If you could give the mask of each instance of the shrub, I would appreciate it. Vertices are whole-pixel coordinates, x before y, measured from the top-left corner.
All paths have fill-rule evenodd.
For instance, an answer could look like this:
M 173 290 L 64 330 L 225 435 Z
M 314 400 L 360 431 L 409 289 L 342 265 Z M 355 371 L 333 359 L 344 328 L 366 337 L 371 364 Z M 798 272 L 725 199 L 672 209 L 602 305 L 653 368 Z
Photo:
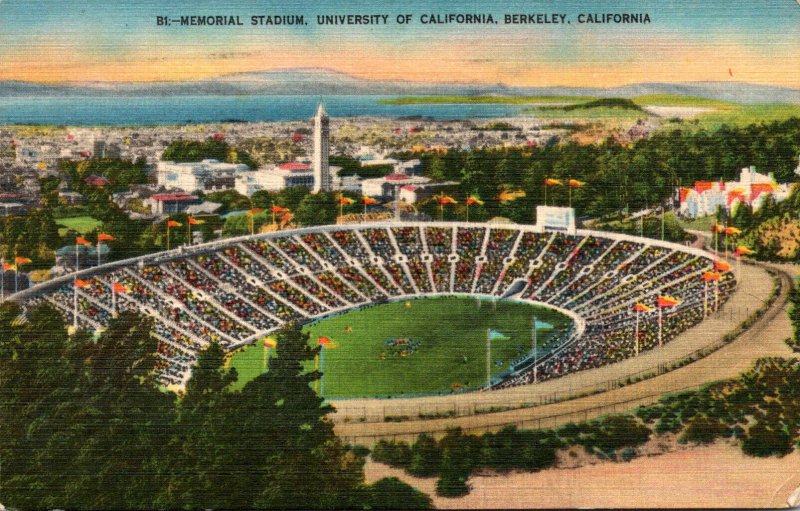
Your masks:
M 691 442 L 695 443 L 706 444 L 713 442 L 717 437 L 726 436 L 729 432 L 729 428 L 718 420 L 702 416 L 696 416 L 688 422 L 679 440 L 682 444 Z
M 768 427 L 766 424 L 759 422 L 749 428 L 747 434 L 742 443 L 742 448 L 744 453 L 751 456 L 762 457 L 767 457 L 773 455 L 783 456 L 791 452 L 793 448 L 792 444 L 792 440 L 789 434 L 781 429 Z
M 430 436 L 426 434 L 421 434 L 417 439 L 410 451 L 410 461 L 407 469 L 410 474 L 421 477 L 430 477 L 438 474 L 441 461 L 441 453 L 435 440 Z
M 401 468 L 408 467 L 411 461 L 411 449 L 406 442 L 400 442 L 381 440 L 374 446 L 372 453 L 372 459 L 377 462 L 384 463 L 391 466 Z
M 433 506 L 430 497 L 396 478 L 384 478 L 367 487 L 366 492 L 367 494 L 366 503 L 369 509 L 431 509 Z
M 620 456 L 621 461 L 625 462 L 629 462 L 637 456 L 637 452 L 634 448 L 627 447 L 621 451 Z

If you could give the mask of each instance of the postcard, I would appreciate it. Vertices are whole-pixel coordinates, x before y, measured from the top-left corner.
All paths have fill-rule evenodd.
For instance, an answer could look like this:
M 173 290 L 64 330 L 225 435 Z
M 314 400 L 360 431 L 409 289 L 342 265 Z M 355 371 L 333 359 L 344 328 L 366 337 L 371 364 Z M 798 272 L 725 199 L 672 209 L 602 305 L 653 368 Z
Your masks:
M 0 509 L 318 509 L 782 508 L 800 504 L 800 2 L 519 0 L 398 2 L 241 0 L 199 1 L 0 0 Z

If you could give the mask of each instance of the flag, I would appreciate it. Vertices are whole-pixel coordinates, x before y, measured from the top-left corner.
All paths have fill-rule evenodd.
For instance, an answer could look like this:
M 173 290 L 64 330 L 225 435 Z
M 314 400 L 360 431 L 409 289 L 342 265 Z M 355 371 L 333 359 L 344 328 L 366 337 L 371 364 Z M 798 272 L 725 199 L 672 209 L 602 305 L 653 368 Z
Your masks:
M 467 198 L 466 203 L 468 205 L 479 205 L 479 206 L 484 204 L 484 202 L 477 197 L 475 196 L 471 196 Z
M 741 234 L 741 230 L 735 227 L 725 227 L 724 231 L 726 235 L 737 235 Z
M 90 287 L 90 282 L 79 279 L 75 279 L 74 283 L 75 287 L 80 288 Z
M 722 225 L 718 223 L 715 223 L 712 227 L 711 229 L 713 233 L 714 232 L 721 233 L 725 231 L 725 227 Z
M 364 196 L 362 199 L 363 204 L 366 205 L 373 205 L 378 203 L 378 201 L 377 200 L 370 197 Z
M 271 206 L 271 212 L 274 213 L 279 213 L 288 212 L 289 208 L 284 207 L 276 205 Z
M 182 224 L 176 221 L 170 220 L 167 221 L 167 226 L 170 227 L 178 227 L 182 226 Z
M 668 296 L 664 295 L 657 298 L 656 302 L 658 307 L 662 308 L 675 306 L 681 303 L 681 301 L 673 297 Z
M 112 287 L 114 292 L 117 293 L 121 293 L 123 294 L 128 292 L 128 288 L 127 287 L 120 283 L 114 283 Z
M 188 217 L 187 220 L 187 222 L 191 225 L 201 225 L 205 223 L 205 220 L 196 219 L 192 217 Z
M 343 205 L 349 205 L 355 203 L 355 200 L 352 199 L 347 197 L 343 197 L 338 200 L 338 204 Z
M 32 260 L 26 257 L 15 257 L 15 263 L 18 265 L 26 264 L 28 263 L 32 263 Z
M 267 348 L 276 348 L 277 346 L 277 340 L 271 337 L 267 337 L 264 341 L 264 347 Z
M 523 190 L 516 190 L 514 191 L 504 190 L 499 193 L 497 198 L 502 202 L 507 202 L 515 200 L 519 198 L 527 196 Z
M 569 179 L 567 183 L 568 186 L 573 187 L 580 187 L 585 185 L 587 183 L 573 179 Z
M 646 305 L 641 303 L 638 303 L 634 305 L 633 310 L 637 312 L 649 312 L 653 310 L 652 307 Z
M 324 347 L 328 348 L 332 348 L 336 347 L 335 343 L 330 339 L 326 337 L 322 336 L 318 336 L 318 345 Z
M 559 180 L 550 178 L 546 178 L 544 182 L 545 185 L 548 186 L 563 185 L 563 183 Z
M 7 271 L 16 270 L 16 265 L 15 265 L 8 263 L 3 263 L 3 265 L 2 266 L 4 271 Z
M 731 266 L 730 264 L 724 261 L 714 261 L 714 269 L 717 271 L 723 272 L 730 271 L 732 267 Z
M 443 196 L 438 198 L 438 203 L 441 205 L 448 205 L 457 204 L 457 201 L 451 197 L 447 196 Z
M 721 277 L 721 274 L 716 272 L 707 272 L 709 271 L 702 273 L 702 279 L 707 282 L 714 281 L 719 281 Z
M 98 242 L 101 241 L 113 241 L 117 239 L 112 235 L 103 233 L 99 233 L 97 239 L 98 237 Z
M 82 237 L 77 237 L 76 240 L 76 244 L 78 244 L 86 246 L 92 246 L 92 243 L 84 238 Z
M 251 215 L 256 215 L 261 213 L 265 210 L 262 208 L 256 208 L 258 207 L 250 209 L 248 213 Z
M 755 253 L 754 251 L 745 246 L 741 245 L 740 245 L 736 247 L 735 251 L 735 255 L 739 256 L 744 255 L 751 255 Z
M 497 330 L 490 329 L 488 333 L 488 337 L 490 341 L 495 340 L 506 340 L 510 339 L 510 337 Z

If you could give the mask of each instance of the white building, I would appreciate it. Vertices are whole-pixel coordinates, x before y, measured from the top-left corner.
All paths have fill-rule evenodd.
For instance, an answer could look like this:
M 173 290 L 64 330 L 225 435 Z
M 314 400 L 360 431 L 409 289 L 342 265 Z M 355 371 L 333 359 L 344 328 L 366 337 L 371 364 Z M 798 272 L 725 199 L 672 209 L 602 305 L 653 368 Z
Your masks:
M 741 170 L 739 181 L 720 182 L 708 181 L 697 181 L 692 188 L 680 187 L 678 191 L 680 206 L 679 212 L 683 217 L 693 218 L 715 214 L 719 206 L 730 213 L 739 204 L 744 203 L 749 204 L 755 212 L 760 208 L 766 197 L 771 195 L 776 202 L 782 201 L 788 197 L 790 192 L 790 184 L 777 184 L 772 173 L 766 174 L 759 174 L 752 166 Z
M 259 190 L 274 192 L 282 190 L 286 188 L 300 186 L 313 189 L 315 182 L 314 172 L 309 164 L 299 162 L 289 162 L 276 165 L 270 165 L 254 171 L 237 172 L 235 179 L 235 191 L 249 197 Z M 330 190 L 345 190 L 361 194 L 361 184 L 359 176 L 339 176 L 340 167 L 329 166 L 330 183 Z
M 213 159 L 207 159 L 200 162 L 177 163 L 170 161 L 161 161 L 157 163 L 156 172 L 158 185 L 173 189 L 179 189 L 186 192 L 223 190 L 233 188 L 236 174 L 249 171 L 249 167 L 244 164 L 223 163 Z
M 431 179 L 420 176 L 412 176 L 404 174 L 394 173 L 383 177 L 361 180 L 362 194 L 371 197 L 381 198 L 385 200 L 394 200 L 396 191 L 399 193 L 401 188 L 408 185 L 422 185 L 428 183 Z
M 321 102 L 314 117 L 314 124 L 313 147 L 314 151 L 312 164 L 313 168 L 313 185 L 312 190 L 315 194 L 321 191 L 332 191 L 333 185 L 329 165 L 330 137 L 329 118 Z

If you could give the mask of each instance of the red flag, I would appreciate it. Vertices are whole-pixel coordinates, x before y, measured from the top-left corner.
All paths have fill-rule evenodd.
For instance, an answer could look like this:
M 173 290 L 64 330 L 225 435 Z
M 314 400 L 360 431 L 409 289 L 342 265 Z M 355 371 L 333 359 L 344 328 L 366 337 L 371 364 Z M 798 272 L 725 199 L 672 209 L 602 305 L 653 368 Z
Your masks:
M 721 277 L 721 273 L 711 272 L 704 272 L 702 275 L 702 279 L 707 282 L 714 281 L 719 281 Z
M 343 197 L 338 200 L 338 204 L 343 205 L 349 205 L 355 203 L 355 202 L 353 199 L 345 197 Z
M 26 264 L 28 263 L 32 263 L 32 260 L 26 257 L 15 257 L 15 263 L 18 265 Z
M 483 205 L 484 203 L 483 201 L 478 198 L 474 196 L 471 196 L 467 198 L 466 203 L 468 205 Z
M 585 185 L 587 183 L 573 179 L 569 179 L 567 183 L 568 186 L 573 187 L 580 187 Z
M 84 288 L 90 286 L 90 283 L 86 281 L 79 279 L 75 279 L 74 284 L 76 287 L 80 288 Z
M 322 336 L 318 336 L 318 345 L 324 347 L 334 347 L 335 345 L 332 340 L 326 337 Z
M 373 205 L 378 203 L 378 201 L 377 200 L 370 197 L 366 197 L 366 196 L 362 198 L 362 201 L 364 205 Z
M 439 198 L 438 199 L 438 203 L 441 205 L 452 205 L 458 203 L 451 197 L 447 196 L 443 196 Z
M 675 306 L 681 303 L 681 301 L 675 298 L 664 295 L 666 296 L 661 296 L 657 298 L 656 302 L 658 307 L 662 308 Z
M 2 266 L 4 271 L 7 271 L 16 270 L 16 266 L 12 264 L 8 263 L 3 263 L 3 265 Z
M 78 244 L 86 246 L 92 246 L 92 243 L 89 241 L 82 237 L 77 237 L 76 240 L 76 244 Z
M 714 261 L 714 269 L 717 271 L 723 272 L 730 271 L 732 267 L 729 263 L 719 260 L 721 261 Z
M 277 341 L 270 337 L 264 340 L 264 347 L 269 348 L 276 348 L 277 346 Z
M 545 185 L 548 186 L 563 185 L 563 183 L 559 180 L 550 178 L 546 178 L 544 182 Z
M 254 215 L 256 215 L 261 213 L 265 210 L 262 208 L 253 208 L 249 210 L 249 214 Z
M 736 235 L 741 234 L 741 230 L 735 227 L 726 227 L 724 231 L 726 235 Z
M 284 207 L 275 205 L 274 204 L 271 208 L 271 212 L 274 213 L 281 213 L 289 211 L 289 208 Z
M 113 287 L 113 291 L 116 293 L 123 293 L 123 294 L 128 292 L 128 288 L 122 284 L 120 283 L 114 283 L 112 287 Z
M 182 224 L 176 221 L 170 220 L 167 221 L 167 226 L 172 228 L 173 227 L 178 227 L 182 226 Z
M 191 225 L 201 225 L 205 223 L 205 220 L 196 219 L 192 217 L 188 217 L 187 220 L 187 222 Z
M 117 239 L 112 235 L 103 233 L 99 233 L 98 236 L 98 241 L 112 241 Z
M 751 255 L 755 253 L 754 251 L 745 246 L 741 245 L 735 249 L 735 255 L 738 256 L 747 255 Z
M 653 308 L 641 303 L 638 303 L 634 305 L 633 310 L 637 312 L 650 312 Z

